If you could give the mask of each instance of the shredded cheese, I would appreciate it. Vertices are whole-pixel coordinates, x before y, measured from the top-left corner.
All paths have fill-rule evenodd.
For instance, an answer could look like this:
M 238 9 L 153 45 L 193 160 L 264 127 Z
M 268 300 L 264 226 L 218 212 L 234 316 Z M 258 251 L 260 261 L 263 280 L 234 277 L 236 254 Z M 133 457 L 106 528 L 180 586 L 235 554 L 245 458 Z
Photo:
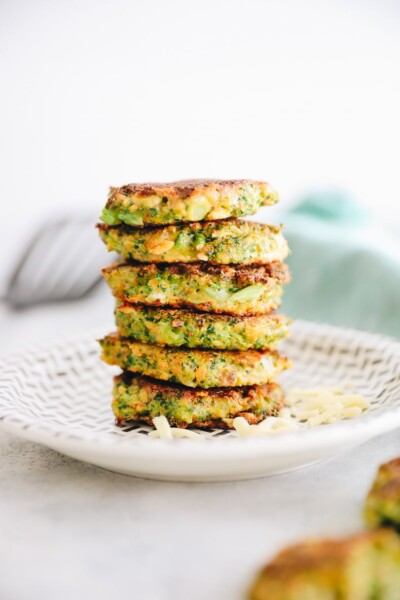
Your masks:
M 269 417 L 255 425 L 250 425 L 244 417 L 237 417 L 233 419 L 233 426 L 240 437 L 281 434 L 331 423 L 341 420 L 354 418 L 360 416 L 370 405 L 369 401 L 359 394 L 347 392 L 340 388 L 329 386 L 321 386 L 316 388 L 304 389 L 293 388 L 287 393 L 286 404 L 277 417 Z M 192 430 L 172 427 L 165 416 L 159 416 L 152 419 L 155 429 L 148 434 L 151 438 L 171 439 L 176 438 L 184 438 L 202 440 L 209 438 L 207 434 L 196 432 Z M 351 389 L 350 384 L 346 389 Z
M 200 440 L 204 440 L 205 438 L 202 434 L 186 429 L 171 427 L 166 417 L 164 416 L 160 416 L 153 419 L 153 423 L 156 429 L 148 434 L 149 437 L 156 438 L 167 439 L 169 440 L 175 438 L 186 438 Z
M 233 421 L 233 425 L 240 436 L 245 437 L 243 436 L 271 435 L 294 431 L 300 429 L 300 425 L 296 422 L 297 421 L 289 416 L 285 408 L 280 413 L 279 417 L 268 417 L 257 425 L 250 425 L 244 417 L 236 417 Z
M 278 417 L 268 417 L 258 425 L 251 425 L 242 417 L 238 417 L 233 420 L 233 425 L 240 436 L 250 436 L 281 433 L 313 427 L 359 416 L 370 406 L 369 402 L 362 395 L 347 392 L 337 387 L 322 386 L 311 389 L 293 389 L 288 392 L 286 399 L 286 405 L 280 412 Z M 346 386 L 348 390 L 351 386 Z
M 267 434 L 272 435 L 297 430 L 299 427 L 295 420 L 284 417 L 269 417 L 257 425 L 251 425 L 242 417 L 238 417 L 233 420 L 234 428 L 237 430 L 240 436 L 250 436 L 265 435 Z M 241 422 L 242 419 L 247 423 L 247 427 Z
M 332 423 L 339 420 L 357 417 L 370 406 L 369 401 L 359 394 L 351 393 L 337 387 L 321 386 L 321 387 L 309 389 L 293 389 L 289 391 L 286 397 L 286 405 L 291 409 L 291 415 L 300 422 L 310 427 L 322 424 Z

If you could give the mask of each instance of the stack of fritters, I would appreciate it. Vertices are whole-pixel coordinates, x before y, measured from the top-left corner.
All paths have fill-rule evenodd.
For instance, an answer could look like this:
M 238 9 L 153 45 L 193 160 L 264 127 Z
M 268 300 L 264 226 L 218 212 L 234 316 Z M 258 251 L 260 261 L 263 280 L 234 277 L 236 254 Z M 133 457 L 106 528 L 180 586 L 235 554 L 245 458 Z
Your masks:
M 116 321 L 118 331 L 100 340 L 103 361 L 122 367 L 123 373 L 115 379 L 113 408 L 117 422 L 130 421 L 151 422 L 154 417 L 164 415 L 175 426 L 231 428 L 235 416 L 243 416 L 252 424 L 280 411 L 283 401 L 282 389 L 274 381 L 276 376 L 288 366 L 288 360 L 274 349 L 278 341 L 287 335 L 288 319 L 273 312 L 280 304 L 282 285 L 288 282 L 289 274 L 285 264 L 288 248 L 280 227 L 244 221 L 237 218 L 255 213 L 260 207 L 274 204 L 279 197 L 269 184 L 247 180 L 228 181 L 192 180 L 163 184 L 131 184 L 112 190 L 101 217 L 104 224 L 98 225 L 100 236 L 110 250 L 122 255 L 123 260 L 104 269 L 103 274 L 117 300 Z

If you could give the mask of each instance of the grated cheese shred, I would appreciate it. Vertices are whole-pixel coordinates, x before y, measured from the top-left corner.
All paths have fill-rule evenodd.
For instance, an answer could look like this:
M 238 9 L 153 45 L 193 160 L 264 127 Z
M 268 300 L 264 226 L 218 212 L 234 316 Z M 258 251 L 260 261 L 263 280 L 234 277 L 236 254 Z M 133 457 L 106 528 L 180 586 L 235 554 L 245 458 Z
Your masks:
M 287 393 L 285 405 L 276 417 L 269 417 L 255 425 L 250 425 L 244 417 L 237 417 L 233 419 L 233 426 L 240 437 L 273 435 L 301 430 L 360 416 L 364 410 L 369 409 L 370 403 L 365 397 L 348 390 L 352 389 L 350 385 L 345 389 L 329 386 L 320 386 L 315 388 L 303 389 L 293 388 Z M 149 437 L 165 439 L 183 438 L 203 440 L 209 437 L 205 434 L 186 429 L 171 427 L 165 415 L 153 418 L 155 429 L 149 433 Z
M 174 438 L 186 438 L 200 440 L 204 440 L 205 438 L 202 434 L 186 429 L 171 427 L 166 417 L 164 416 L 158 416 L 153 419 L 153 423 L 156 429 L 150 432 L 147 436 L 154 438 L 158 438 L 170 440 Z
M 340 420 L 354 418 L 360 416 L 370 405 L 369 401 L 361 395 L 335 387 L 324 386 L 307 389 L 299 389 L 295 388 L 289 391 L 286 397 L 285 407 L 281 410 L 278 417 L 268 417 L 258 425 L 251 425 L 242 417 L 238 417 L 233 420 L 233 425 L 240 436 L 248 436 L 283 433 L 308 428 L 315 427 L 319 425 L 333 423 Z

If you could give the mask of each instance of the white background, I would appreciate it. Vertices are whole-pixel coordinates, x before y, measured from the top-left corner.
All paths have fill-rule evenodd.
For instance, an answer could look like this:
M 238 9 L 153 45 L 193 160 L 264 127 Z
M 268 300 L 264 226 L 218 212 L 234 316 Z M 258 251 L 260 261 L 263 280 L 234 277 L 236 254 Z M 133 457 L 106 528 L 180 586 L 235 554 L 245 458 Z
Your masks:
M 400 3 L 395 0 L 249 0 L 186 2 L 182 1 L 74 0 L 2 0 L 0 24 L 1 85 L 0 178 L 1 217 L 0 268 L 4 280 L 31 228 L 55 215 L 68 212 L 90 212 L 95 218 L 104 202 L 108 186 L 143 180 L 166 180 L 185 177 L 249 177 L 269 180 L 277 187 L 286 206 L 314 187 L 333 185 L 348 189 L 392 229 L 400 228 L 399 194 Z

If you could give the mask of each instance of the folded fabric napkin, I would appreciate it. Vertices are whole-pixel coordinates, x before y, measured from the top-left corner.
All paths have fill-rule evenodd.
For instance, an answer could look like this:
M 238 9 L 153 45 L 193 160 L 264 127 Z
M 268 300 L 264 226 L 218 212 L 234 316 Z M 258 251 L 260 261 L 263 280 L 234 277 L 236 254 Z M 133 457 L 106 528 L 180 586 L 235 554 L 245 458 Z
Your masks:
M 374 223 L 367 213 L 352 200 L 339 193 L 312 194 L 297 206 L 280 217 L 285 226 L 285 233 L 292 251 L 288 261 L 292 274 L 292 283 L 286 288 L 282 310 L 295 318 L 301 318 L 361 329 L 393 336 L 400 337 L 400 242 Z

